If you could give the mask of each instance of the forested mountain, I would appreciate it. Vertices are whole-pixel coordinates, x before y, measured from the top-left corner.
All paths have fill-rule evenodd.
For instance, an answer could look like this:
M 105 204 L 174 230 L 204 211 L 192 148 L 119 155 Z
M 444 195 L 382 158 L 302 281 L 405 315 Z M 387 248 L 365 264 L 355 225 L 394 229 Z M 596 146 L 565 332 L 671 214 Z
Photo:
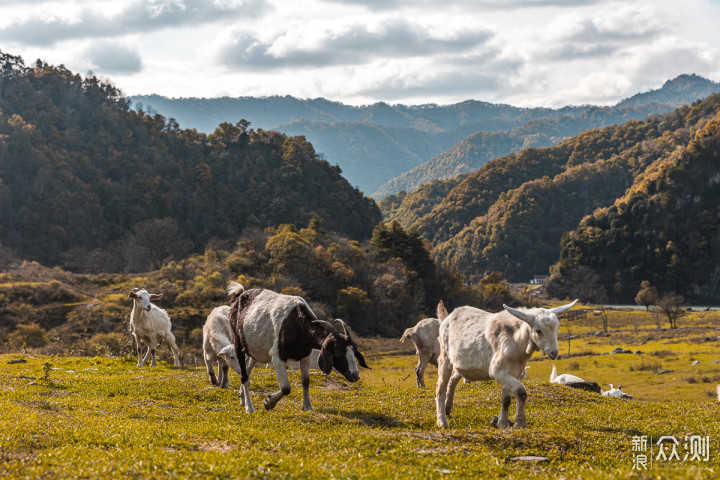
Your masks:
M 643 281 L 648 281 L 660 292 L 676 292 L 703 301 L 717 301 L 720 296 L 720 97 L 714 95 L 695 107 L 678 111 L 670 121 L 680 127 L 649 142 L 642 148 L 654 159 L 649 168 L 635 177 L 632 187 L 613 203 L 584 218 L 578 228 L 563 237 L 559 262 L 553 267 L 554 273 L 548 286 L 549 291 L 559 295 L 586 293 L 583 289 L 591 286 L 596 299 L 613 298 L 630 302 Z
M 171 99 L 155 95 L 132 97 L 132 101 L 150 111 L 156 110 L 167 117 L 176 119 L 183 128 L 194 128 L 202 132 L 210 133 L 222 122 L 234 123 L 244 117 L 257 128 L 278 130 L 289 135 L 304 135 L 330 163 L 339 165 L 350 182 L 377 198 L 403 190 L 410 191 L 428 181 L 474 170 L 490 159 L 531 146 L 540 147 L 552 145 L 585 129 L 596 128 L 633 119 L 643 119 L 649 114 L 667 112 L 684 103 L 689 103 L 720 89 L 720 85 L 700 77 L 683 75 L 667 83 L 659 90 L 636 95 L 614 107 L 600 108 L 587 105 L 557 109 L 537 108 L 522 108 L 476 101 L 470 101 L 444 106 L 431 104 L 415 106 L 376 104 L 357 107 L 321 99 L 304 100 L 286 96 L 206 99 L 192 98 Z
M 581 277 L 570 273 L 582 267 L 596 268 L 610 298 L 635 294 L 642 279 L 689 294 L 713 290 L 715 296 L 720 296 L 717 287 L 708 287 L 708 276 L 720 263 L 716 210 L 720 200 L 720 191 L 716 186 L 720 173 L 720 153 L 717 148 L 717 117 L 720 111 L 720 95 L 712 95 L 704 101 L 649 119 L 584 132 L 553 147 L 525 150 L 493 160 L 472 174 L 454 180 L 428 183 L 416 192 L 386 198 L 380 203 L 387 216 L 420 233 L 436 245 L 436 256 L 439 261 L 466 274 L 477 276 L 496 269 L 512 281 L 527 281 L 534 274 L 545 274 L 560 255 L 560 242 L 564 236 L 563 259 L 557 269 L 569 285 L 582 285 Z M 578 227 L 579 222 L 598 208 L 604 208 L 585 220 L 576 234 L 566 235 Z M 556 293 L 562 297 L 570 290 L 557 289 Z M 704 268 L 698 268 L 699 258 L 704 258 Z M 720 283 L 720 275 L 716 272 L 713 282 Z
M 159 111 L 166 117 L 176 119 L 181 126 L 209 133 L 221 122 L 234 122 L 241 118 L 249 119 L 258 128 L 275 130 L 291 135 L 304 135 L 330 163 L 339 165 L 350 182 L 366 192 L 373 192 L 388 180 L 405 172 L 449 148 L 467 136 L 481 130 L 504 131 L 538 118 L 572 115 L 585 111 L 588 107 L 569 107 L 559 110 L 540 108 L 528 109 L 476 101 L 468 101 L 448 106 L 430 105 L 410 106 L 381 103 L 357 107 L 321 99 L 303 100 L 287 96 L 204 99 L 171 99 L 155 95 L 130 97 L 135 104 L 150 111 Z
M 555 145 L 560 141 L 586 130 L 622 123 L 632 120 L 642 120 L 651 115 L 667 112 L 672 109 L 668 104 L 650 103 L 636 106 L 593 107 L 578 115 L 568 115 L 557 118 L 545 118 L 531 121 L 521 126 L 508 131 L 478 132 L 468 137 L 441 154 L 389 181 L 377 190 L 373 195 L 378 198 L 404 190 L 410 192 L 422 184 L 435 179 L 445 179 L 476 170 L 492 159 L 530 147 L 545 147 Z
M 320 159 L 307 139 L 251 128 L 246 120 L 221 124 L 209 135 L 192 130 L 184 130 L 161 115 L 132 110 L 116 88 L 93 77 L 84 79 L 61 66 L 57 67 L 40 62 L 28 68 L 19 57 L 0 53 L 0 246 L 15 251 L 18 256 L 77 269 L 124 269 L 135 260 L 135 268 L 147 270 L 171 255 L 200 251 L 210 242 L 234 241 L 245 227 L 265 227 L 286 223 L 304 227 L 315 217 L 326 230 L 342 233 L 353 239 L 367 239 L 381 217 L 377 205 L 342 178 L 340 169 Z

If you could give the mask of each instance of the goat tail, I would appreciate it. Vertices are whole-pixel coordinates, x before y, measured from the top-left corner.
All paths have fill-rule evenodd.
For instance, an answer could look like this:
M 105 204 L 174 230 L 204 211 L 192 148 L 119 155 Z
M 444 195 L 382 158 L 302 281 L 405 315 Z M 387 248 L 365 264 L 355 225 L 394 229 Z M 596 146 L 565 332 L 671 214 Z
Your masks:
M 557 373 L 556 366 L 553 364 L 552 370 L 550 376 L 550 381 L 551 383 L 554 382 L 555 378 L 557 377 Z
M 227 294 L 233 299 L 237 297 L 243 293 L 245 289 L 243 285 L 237 282 L 230 282 L 227 287 Z
M 437 306 L 436 311 L 437 317 L 440 322 L 441 322 L 448 316 L 448 312 L 444 305 L 443 301 L 441 300 L 440 300 Z
M 403 343 L 409 338 L 412 339 L 412 335 L 413 335 L 415 331 L 414 327 L 410 327 L 412 328 L 407 328 L 400 339 L 400 342 Z

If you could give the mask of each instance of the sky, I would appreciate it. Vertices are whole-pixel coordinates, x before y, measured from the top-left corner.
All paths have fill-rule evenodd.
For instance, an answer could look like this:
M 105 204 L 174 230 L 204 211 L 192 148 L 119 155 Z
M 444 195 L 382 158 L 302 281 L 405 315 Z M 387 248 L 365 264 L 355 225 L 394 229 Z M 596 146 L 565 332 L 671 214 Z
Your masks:
M 356 106 L 383 101 L 392 104 L 450 104 L 470 99 L 521 106 L 558 107 L 571 104 L 613 104 L 636 93 L 660 87 L 666 81 L 684 73 L 694 73 L 720 82 L 720 0 L 320 0 L 1 0 L 0 5 L 0 51 L 22 57 L 28 65 L 39 59 L 84 75 L 94 75 L 117 86 L 125 95 L 157 94 L 169 97 L 198 97 L 291 95 L 300 98 L 325 98 Z

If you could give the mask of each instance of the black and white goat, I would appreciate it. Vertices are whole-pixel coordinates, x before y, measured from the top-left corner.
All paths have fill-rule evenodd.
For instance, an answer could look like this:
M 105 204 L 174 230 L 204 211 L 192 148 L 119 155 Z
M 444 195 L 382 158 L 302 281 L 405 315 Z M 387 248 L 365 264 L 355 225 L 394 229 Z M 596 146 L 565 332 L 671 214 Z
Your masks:
M 340 333 L 328 322 L 319 320 L 302 297 L 280 294 L 266 289 L 253 289 L 245 291 L 243 285 L 233 282 L 227 287 L 231 300 L 229 320 L 235 336 L 235 344 L 241 369 L 242 389 L 241 400 L 247 412 L 253 412 L 254 408 L 249 393 L 249 377 L 256 362 L 272 364 L 281 389 L 263 400 L 265 408 L 270 410 L 291 391 L 287 370 L 287 360 L 299 360 L 303 393 L 303 410 L 312 410 L 309 394 L 310 355 L 314 348 L 319 350 L 318 365 L 323 374 L 329 374 L 334 368 L 352 383 L 360 379 L 358 366 L 369 368 L 348 331 Z

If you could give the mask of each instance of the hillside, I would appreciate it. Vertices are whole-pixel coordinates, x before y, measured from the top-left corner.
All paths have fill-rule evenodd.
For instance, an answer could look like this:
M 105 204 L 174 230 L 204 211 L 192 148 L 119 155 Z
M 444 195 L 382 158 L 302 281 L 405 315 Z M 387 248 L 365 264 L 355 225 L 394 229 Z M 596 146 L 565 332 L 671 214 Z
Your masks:
M 530 147 L 548 147 L 585 130 L 600 128 L 614 124 L 620 124 L 632 120 L 643 120 L 649 116 L 669 112 L 673 108 L 670 104 L 648 103 L 635 106 L 593 107 L 578 115 L 566 115 L 559 118 L 551 117 L 530 121 L 519 127 L 506 131 L 476 132 L 441 154 L 389 181 L 372 194 L 376 199 L 402 191 L 411 192 L 424 183 L 437 179 L 449 179 L 461 173 L 468 173 L 476 170 L 492 159 Z
M 40 63 L 27 68 L 20 58 L 3 54 L 0 83 L 0 245 L 22 258 L 35 259 L 45 264 L 84 268 L 92 257 L 94 271 L 130 268 L 146 269 L 159 266 L 163 259 L 202 250 L 210 242 L 233 242 L 245 227 L 265 227 L 288 223 L 301 227 L 315 217 L 327 229 L 359 240 L 369 238 L 373 227 L 381 219 L 377 205 L 342 178 L 340 169 L 321 159 L 306 138 L 249 128 L 248 122 L 222 123 L 210 135 L 183 129 L 163 116 L 132 110 L 116 88 L 93 77 L 84 79 L 63 68 Z M 157 252 L 151 264 L 132 265 L 136 244 L 152 242 Z
M 191 98 L 171 99 L 155 95 L 131 97 L 131 101 L 149 111 L 158 111 L 167 117 L 176 119 L 180 126 L 210 133 L 221 122 L 233 123 L 244 117 L 257 128 L 278 130 L 289 135 L 304 135 L 330 163 L 339 165 L 350 183 L 378 198 L 404 190 L 409 192 L 426 181 L 451 177 L 459 173 L 473 171 L 490 159 L 531 146 L 540 147 L 549 146 L 589 128 L 596 128 L 633 119 L 644 119 L 647 115 L 666 112 L 719 90 L 718 84 L 696 76 L 682 76 L 668 82 L 659 90 L 637 95 L 613 107 L 574 106 L 559 109 L 523 108 L 477 101 L 468 101 L 451 105 L 390 105 L 383 103 L 356 107 L 321 99 L 299 99 L 291 97 Z
M 628 302 L 640 288 L 641 282 L 646 279 L 660 292 L 677 292 L 702 301 L 720 299 L 720 221 L 718 215 L 720 200 L 720 99 L 715 95 L 686 113 L 686 119 L 697 127 L 674 134 L 682 139 L 665 136 L 652 145 L 656 158 L 651 166 L 635 178 L 632 186 L 614 202 L 583 219 L 578 228 L 563 238 L 559 262 L 554 268 L 555 273 L 548 287 L 555 294 L 573 294 L 577 287 L 573 279 L 578 271 L 592 279 L 602 293 Z M 676 144 L 675 148 L 664 148 L 664 144 Z
M 243 117 L 258 128 L 280 131 L 289 135 L 304 135 L 330 163 L 339 165 L 350 182 L 366 192 L 372 192 L 390 179 L 407 171 L 449 148 L 462 139 L 478 131 L 511 129 L 534 119 L 583 112 L 589 107 L 570 107 L 561 110 L 516 108 L 512 106 L 475 101 L 443 106 L 433 104 L 416 106 L 390 105 L 382 102 L 370 105 L 356 107 L 321 99 L 303 100 L 288 96 L 284 97 L 200 99 L 170 99 L 156 95 L 131 97 L 131 101 L 149 111 L 157 111 L 169 118 L 174 118 L 183 128 L 194 128 L 202 132 L 212 132 L 220 122 L 234 122 Z
M 494 160 L 457 182 L 432 183 L 415 193 L 389 197 L 380 203 L 387 217 L 400 221 L 404 227 L 416 230 L 435 244 L 437 260 L 465 274 L 478 275 L 497 269 L 512 281 L 526 281 L 535 274 L 545 274 L 560 255 L 560 241 L 566 233 L 575 230 L 582 219 L 598 208 L 609 206 L 625 196 L 637 197 L 639 185 L 656 185 L 663 205 L 691 205 L 682 215 L 683 222 L 663 209 L 656 209 L 653 215 L 635 207 L 657 229 L 646 232 L 634 224 L 622 227 L 625 237 L 618 239 L 616 229 L 606 233 L 608 238 L 597 239 L 599 233 L 575 235 L 599 250 L 614 244 L 612 252 L 605 255 L 609 265 L 599 273 L 608 288 L 608 298 L 617 299 L 617 272 L 637 272 L 632 281 L 621 282 L 623 296 L 634 295 L 648 268 L 658 271 L 652 279 L 665 288 L 671 287 L 658 276 L 667 275 L 673 248 L 677 248 L 676 257 L 682 257 L 685 275 L 675 288 L 688 295 L 698 296 L 709 282 L 717 283 L 709 273 L 720 261 L 720 255 L 708 231 L 714 231 L 714 221 L 703 220 L 708 214 L 704 206 L 719 202 L 711 182 L 697 185 L 686 183 L 682 193 L 669 190 L 664 182 L 647 179 L 650 172 L 662 171 L 669 159 L 696 148 L 693 138 L 702 135 L 710 145 L 716 136 L 711 127 L 720 108 L 720 96 L 712 95 L 706 100 L 642 122 L 638 121 L 584 132 L 553 147 L 526 150 Z M 673 167 L 682 171 L 692 170 L 691 179 L 697 182 L 716 176 L 717 151 L 708 146 L 702 159 L 689 156 L 686 165 Z M 575 262 L 589 262 L 596 255 L 588 253 L 580 261 L 576 251 L 569 249 L 563 255 Z M 661 258 L 646 254 L 628 256 L 634 247 L 641 251 L 658 250 Z M 662 228 L 674 231 L 673 247 L 668 247 Z M 620 228 L 616 216 L 599 222 L 606 228 L 611 223 Z M 703 268 L 692 268 L 700 261 L 704 262 Z M 720 292 L 713 290 L 711 297 L 717 299 Z M 698 192 L 689 197 L 691 188 Z M 450 189 L 445 195 L 442 186 Z

